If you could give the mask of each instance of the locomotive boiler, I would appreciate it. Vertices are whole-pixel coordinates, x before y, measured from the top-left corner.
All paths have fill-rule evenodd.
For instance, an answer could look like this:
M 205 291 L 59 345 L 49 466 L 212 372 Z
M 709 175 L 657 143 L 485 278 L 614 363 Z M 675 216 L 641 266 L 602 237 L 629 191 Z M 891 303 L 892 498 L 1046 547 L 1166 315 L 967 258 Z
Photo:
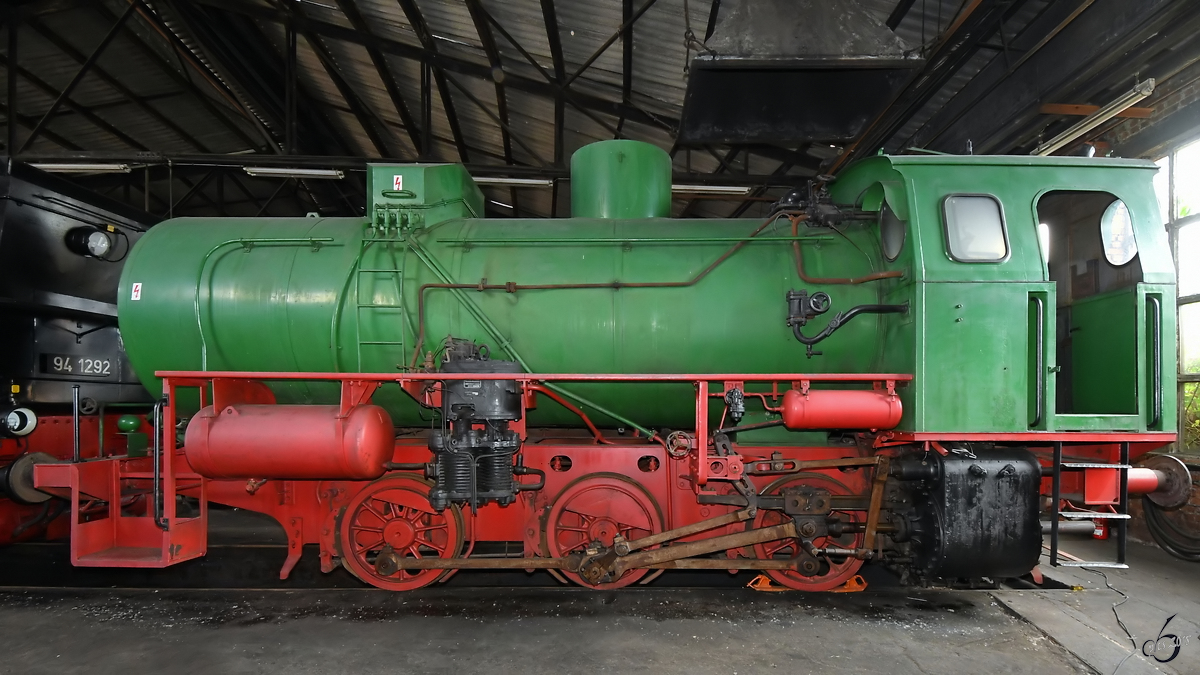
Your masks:
M 290 539 L 285 577 L 307 543 L 319 544 L 323 570 L 341 564 L 367 583 L 395 590 L 416 589 L 468 569 L 544 569 L 566 581 L 604 589 L 648 582 L 663 569 L 756 570 L 789 589 L 861 588 L 860 567 L 872 560 L 911 582 L 1020 576 L 1038 564 L 1045 529 L 1055 546 L 1064 520 L 1115 521 L 1120 565 L 1130 493 L 1178 506 L 1191 488 L 1185 467 L 1167 458 L 1131 463 L 1174 439 L 1174 270 L 1152 190 L 1152 162 L 1051 157 L 874 156 L 831 181 L 803 186 L 756 219 L 670 219 L 671 162 L 665 151 L 635 141 L 607 141 L 581 148 L 572 159 L 570 219 L 483 219 L 483 194 L 460 165 L 370 165 L 366 214 L 359 218 L 175 219 L 155 226 L 133 247 L 122 275 L 117 316 L 130 361 L 159 402 L 152 456 L 36 467 L 39 489 L 111 501 L 115 486 L 147 492 L 153 503 L 146 515 L 74 520 L 74 564 L 161 567 L 205 554 L 208 502 L 261 511 L 277 518 Z M 200 500 L 196 516 L 175 512 L 177 493 Z

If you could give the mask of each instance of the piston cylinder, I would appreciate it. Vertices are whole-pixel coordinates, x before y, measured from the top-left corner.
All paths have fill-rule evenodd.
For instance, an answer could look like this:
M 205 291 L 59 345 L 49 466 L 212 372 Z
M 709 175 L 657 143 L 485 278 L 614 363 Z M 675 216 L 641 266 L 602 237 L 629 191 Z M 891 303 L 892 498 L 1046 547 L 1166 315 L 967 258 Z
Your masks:
M 197 473 L 211 479 L 371 480 L 381 476 L 394 453 L 394 429 L 390 418 L 383 408 L 373 405 L 358 405 L 341 417 L 339 406 L 295 405 L 229 405 L 218 412 L 211 406 L 205 408 L 192 419 L 187 428 L 184 449 L 189 463 Z
M 901 421 L 902 405 L 898 396 L 877 390 L 810 390 L 806 392 L 794 389 L 786 392 L 784 396 L 782 414 L 785 427 L 793 430 L 816 429 L 892 429 Z

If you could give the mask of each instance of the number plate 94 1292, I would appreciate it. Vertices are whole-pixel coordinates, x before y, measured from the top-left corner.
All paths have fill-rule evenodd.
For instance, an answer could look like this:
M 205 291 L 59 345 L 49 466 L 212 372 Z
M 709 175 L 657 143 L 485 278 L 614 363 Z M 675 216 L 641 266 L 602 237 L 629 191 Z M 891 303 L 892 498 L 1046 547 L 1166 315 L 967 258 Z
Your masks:
M 107 377 L 113 375 L 113 364 L 111 359 L 57 354 L 41 354 L 41 371 L 46 374 L 92 377 Z

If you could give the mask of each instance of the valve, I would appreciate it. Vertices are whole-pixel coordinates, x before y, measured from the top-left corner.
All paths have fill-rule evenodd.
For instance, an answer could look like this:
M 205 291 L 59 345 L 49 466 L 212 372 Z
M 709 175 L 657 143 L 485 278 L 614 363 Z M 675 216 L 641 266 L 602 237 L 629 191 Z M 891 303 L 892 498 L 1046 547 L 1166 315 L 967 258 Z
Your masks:
M 788 291 L 786 295 L 788 306 L 788 315 L 786 323 L 792 329 L 794 337 L 801 343 L 806 345 L 806 354 L 809 358 L 822 353 L 813 351 L 813 346 L 825 339 L 852 319 L 861 314 L 907 313 L 909 306 L 907 302 L 900 304 L 872 304 L 855 306 L 848 310 L 835 314 L 824 329 L 814 336 L 807 336 L 802 333 L 802 328 L 811 320 L 829 310 L 832 303 L 831 297 L 826 293 L 818 291 L 810 296 L 805 288 L 798 291 Z

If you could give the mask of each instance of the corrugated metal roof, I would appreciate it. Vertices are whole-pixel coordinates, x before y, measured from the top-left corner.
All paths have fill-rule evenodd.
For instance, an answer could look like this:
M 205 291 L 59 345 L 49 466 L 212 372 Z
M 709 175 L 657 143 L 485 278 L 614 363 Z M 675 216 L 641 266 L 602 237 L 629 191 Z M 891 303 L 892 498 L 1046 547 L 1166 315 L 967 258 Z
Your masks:
M 147 0 L 147 15 L 136 14 L 98 62 L 141 102 L 136 102 L 93 74 L 84 77 L 70 97 L 90 110 L 99 124 L 64 106 L 46 128 L 68 143 L 88 151 L 121 152 L 135 149 L 117 133 L 152 151 L 172 155 L 264 151 L 264 133 L 276 139 L 266 152 L 279 152 L 284 134 L 284 83 L 279 81 L 287 48 L 283 15 L 289 11 L 309 22 L 298 39 L 297 58 L 303 137 L 299 149 L 337 147 L 361 157 L 414 160 L 421 154 L 422 92 L 422 44 L 399 0 Z M 424 60 L 445 69 L 446 92 L 433 83 L 431 160 L 459 161 L 463 153 L 472 165 L 504 166 L 506 161 L 496 82 L 471 8 L 475 2 L 500 28 L 488 26 L 500 56 L 513 168 L 534 169 L 554 164 L 556 148 L 554 63 L 542 0 L 413 0 L 432 36 L 435 53 Z M 623 22 L 621 1 L 553 1 L 566 76 L 582 71 L 566 97 L 562 146 L 564 162 L 581 145 L 620 135 L 674 148 L 673 125 L 681 115 L 691 52 L 684 43 L 687 28 L 703 40 L 713 4 L 695 0 L 655 0 L 633 26 L 631 93 L 623 97 L 623 40 L 613 38 Z M 98 6 L 72 6 L 37 19 L 81 54 L 90 54 L 112 25 L 108 18 L 126 11 L 129 0 L 103 0 Z M 959 0 L 923 0 L 913 3 L 894 32 L 918 54 L 928 50 L 966 4 Z M 53 89 L 62 90 L 79 69 L 78 61 L 27 26 L 22 28 L 20 62 Z M 730 170 L 736 174 L 781 175 L 780 183 L 813 174 L 814 159 L 796 167 L 793 154 L 802 148 L 750 148 L 739 152 Z M 1003 56 L 994 50 L 980 50 L 906 123 L 891 143 L 901 143 L 916 132 L 988 63 Z M 674 164 L 679 172 L 715 174 L 728 147 L 676 151 Z M 31 125 L 50 107 L 55 97 L 24 78 L 18 84 L 19 111 Z M 418 128 L 408 130 L 364 42 L 380 46 L 388 74 Z M 1004 34 L 1015 37 L 1050 1 L 1025 0 L 1004 23 Z M 550 214 L 551 190 L 522 190 L 518 194 L 521 213 Z M 882 23 L 895 11 L 898 0 L 857 0 Z M 736 201 L 699 200 L 691 213 L 729 213 Z M 348 101 L 313 47 L 326 51 L 335 71 L 354 93 Z M 44 154 L 65 149 L 45 134 L 34 141 L 30 151 Z M 451 101 L 465 147 L 458 148 L 443 101 Z M 355 33 L 355 23 L 341 8 L 353 6 L 370 34 Z M 488 188 L 488 195 L 503 205 L 513 200 L 511 190 Z M 230 63 L 251 52 L 264 61 Z M 162 116 L 182 128 L 194 143 L 162 121 Z M 381 137 L 383 149 L 371 140 L 372 132 Z M 319 202 L 321 190 L 305 186 Z M 677 210 L 692 200 L 676 200 Z M 565 213 L 565 193 L 558 212 Z

